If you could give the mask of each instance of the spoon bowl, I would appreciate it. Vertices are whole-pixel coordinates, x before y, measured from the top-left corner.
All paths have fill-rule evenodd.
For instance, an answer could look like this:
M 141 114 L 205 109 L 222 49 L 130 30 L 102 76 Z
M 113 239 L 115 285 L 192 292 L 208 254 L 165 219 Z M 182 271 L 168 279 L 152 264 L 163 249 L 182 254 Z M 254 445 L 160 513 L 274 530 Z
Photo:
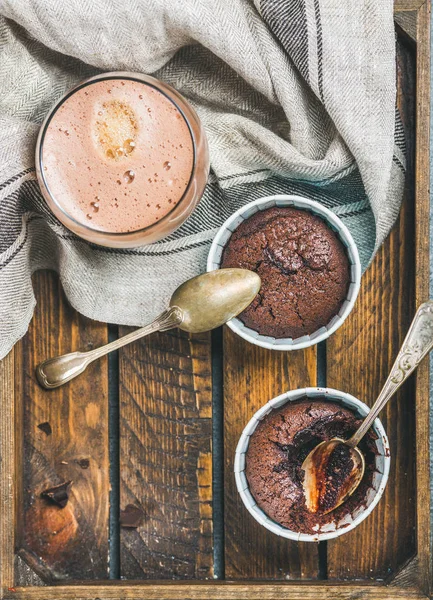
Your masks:
M 183 314 L 183 321 L 178 325 L 180 329 L 193 333 L 205 332 L 218 327 L 224 324 L 244 310 L 252 301 L 259 291 L 261 283 L 260 277 L 254 272 L 246 269 L 233 268 L 212 271 L 193 278 L 180 285 L 173 294 L 170 301 L 170 307 L 177 307 L 181 309 Z
M 365 460 L 361 451 L 356 447 L 352 447 L 340 438 L 334 438 L 330 440 L 321 442 L 308 454 L 302 465 L 304 472 L 304 492 L 307 509 L 311 512 L 316 513 L 327 514 L 342 504 L 356 489 L 364 476 L 365 468 Z

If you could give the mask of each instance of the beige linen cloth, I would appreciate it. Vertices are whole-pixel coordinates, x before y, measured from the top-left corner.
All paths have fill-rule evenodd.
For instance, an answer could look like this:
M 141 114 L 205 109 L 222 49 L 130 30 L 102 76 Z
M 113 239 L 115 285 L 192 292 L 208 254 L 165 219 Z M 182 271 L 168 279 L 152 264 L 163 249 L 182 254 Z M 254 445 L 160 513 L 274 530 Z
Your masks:
M 276 193 L 296 193 L 315 199 L 335 211 L 350 229 L 359 248 L 364 267 L 388 233 L 399 211 L 404 177 L 404 140 L 395 108 L 396 95 L 395 46 L 392 0 L 357 0 L 147 0 L 0 0 L 0 358 L 26 332 L 35 304 L 30 275 L 41 267 L 58 270 L 69 302 L 83 314 L 102 321 L 141 325 L 160 312 L 178 283 L 204 270 L 209 245 L 220 224 L 236 209 L 255 198 Z M 152 74 L 177 88 L 196 107 L 209 139 L 212 171 L 203 199 L 191 217 L 178 231 L 156 244 L 139 249 L 115 250 L 99 247 L 80 240 L 60 224 L 47 210 L 35 179 L 34 150 L 38 128 L 51 105 L 71 86 L 88 76 L 107 70 L 126 70 Z

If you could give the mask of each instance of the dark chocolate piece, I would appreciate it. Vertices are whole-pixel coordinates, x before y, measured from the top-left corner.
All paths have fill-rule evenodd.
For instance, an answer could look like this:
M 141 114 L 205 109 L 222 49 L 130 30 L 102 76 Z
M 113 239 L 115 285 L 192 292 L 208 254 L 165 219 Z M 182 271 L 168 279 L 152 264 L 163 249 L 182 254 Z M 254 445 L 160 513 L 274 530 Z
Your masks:
M 137 528 L 141 526 L 143 522 L 144 518 L 144 512 L 141 508 L 137 506 L 132 504 L 128 504 L 125 509 L 120 511 L 120 523 L 121 527 L 128 528 Z
M 49 436 L 52 434 L 52 430 L 51 426 L 49 422 L 42 422 L 44 423 L 40 423 L 37 427 L 47 435 L 45 436 Z
M 45 490 L 41 493 L 41 497 L 42 497 L 52 502 L 62 508 L 65 507 L 69 499 L 69 491 L 73 481 L 68 481 L 52 487 Z
M 347 488 L 347 484 L 354 465 L 351 454 L 351 449 L 347 446 L 343 444 L 338 444 L 331 453 L 325 469 L 324 494 L 319 496 L 319 511 L 327 511 L 334 507 L 338 499 Z

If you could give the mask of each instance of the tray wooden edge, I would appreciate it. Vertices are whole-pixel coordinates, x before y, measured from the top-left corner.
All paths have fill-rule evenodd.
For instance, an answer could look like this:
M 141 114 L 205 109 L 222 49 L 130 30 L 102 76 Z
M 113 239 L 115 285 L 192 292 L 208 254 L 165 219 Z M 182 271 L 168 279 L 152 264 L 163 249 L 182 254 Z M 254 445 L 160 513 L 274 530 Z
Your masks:
M 417 23 L 417 82 L 416 87 L 417 101 L 416 124 L 415 202 L 416 286 L 416 306 L 429 298 L 430 256 L 430 147 L 430 35 L 431 0 L 427 0 L 418 10 Z M 430 598 L 432 592 L 432 568 L 430 556 L 430 539 L 431 532 L 430 511 L 425 509 L 430 506 L 429 433 L 429 362 L 425 361 L 418 371 L 416 378 L 416 398 L 417 474 L 417 548 L 416 567 L 413 574 L 418 580 L 419 589 Z
M 113 585 L 76 585 L 45 587 L 15 587 L 3 598 L 19 600 L 80 600 L 84 599 L 111 600 L 129 599 L 144 600 L 206 600 L 237 600 L 241 599 L 256 600 L 302 600 L 317 599 L 319 591 L 321 598 L 332 600 L 411 600 L 429 599 L 429 597 L 417 587 L 394 587 L 374 585 L 325 585 L 297 584 L 288 586 L 287 583 L 264 583 L 250 582 L 238 583 L 226 582 L 210 583 L 204 582 L 191 584 L 187 582 L 182 583 L 154 582 L 147 584 L 139 583 L 135 584 L 113 581 Z
M 0 364 L 0 408 L 4 417 L 0 422 L 0 600 L 91 599 L 107 600 L 116 598 L 147 599 L 184 599 L 186 593 L 188 598 L 217 600 L 245 598 L 261 600 L 272 599 L 312 600 L 316 598 L 319 585 L 322 597 L 337 600 L 386 599 L 405 598 L 409 599 L 430 598 L 433 592 L 432 567 L 430 557 L 430 511 L 425 508 L 430 506 L 429 420 L 424 416 L 429 414 L 429 366 L 427 361 L 419 368 L 416 377 L 416 428 L 418 461 L 416 467 L 417 489 L 417 555 L 386 585 L 359 583 L 330 585 L 323 581 L 312 583 L 288 585 L 284 582 L 277 583 L 253 582 L 232 583 L 228 581 L 189 583 L 153 582 L 145 583 L 118 582 L 99 584 L 73 582 L 69 585 L 34 587 L 14 587 L 15 534 L 14 530 L 16 503 L 14 483 L 20 464 L 16 441 L 19 436 L 15 428 L 14 377 L 15 360 L 13 350 Z M 429 128 L 430 116 L 430 22 L 431 0 L 395 0 L 395 11 L 416 11 L 417 15 L 417 82 L 416 86 L 417 104 L 415 187 L 416 255 L 416 305 L 429 298 L 430 254 L 429 250 L 430 230 L 429 214 L 430 144 Z

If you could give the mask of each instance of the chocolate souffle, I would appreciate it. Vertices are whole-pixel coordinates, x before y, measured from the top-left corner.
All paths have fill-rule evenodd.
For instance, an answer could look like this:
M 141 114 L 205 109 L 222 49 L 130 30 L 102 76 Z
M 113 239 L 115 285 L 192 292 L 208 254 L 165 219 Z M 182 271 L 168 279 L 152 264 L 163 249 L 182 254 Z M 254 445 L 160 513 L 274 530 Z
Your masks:
M 350 279 L 350 264 L 345 248 L 335 233 L 321 218 L 303 210 L 287 207 L 275 207 L 257 213 L 242 223 L 233 233 L 223 253 L 222 268 L 234 267 L 247 268 L 258 273 L 262 281 L 261 289 L 254 302 L 238 316 L 244 324 L 263 335 L 279 338 L 297 338 L 311 334 L 327 324 L 339 311 L 347 295 Z
M 310 513 L 307 509 L 302 485 L 304 472 L 301 466 L 308 453 L 320 442 L 335 437 L 346 439 L 354 432 L 361 422 L 352 411 L 324 398 L 306 399 L 288 403 L 279 409 L 271 411 L 259 424 L 251 436 L 246 456 L 246 467 L 245 471 L 250 490 L 258 505 L 269 517 L 284 527 L 296 532 L 310 534 L 318 533 L 328 523 L 337 522 L 365 503 L 367 492 L 372 486 L 377 448 L 375 444 L 376 435 L 371 429 L 363 439 L 359 446 L 365 457 L 366 467 L 364 476 L 358 488 L 348 500 L 330 513 Z

